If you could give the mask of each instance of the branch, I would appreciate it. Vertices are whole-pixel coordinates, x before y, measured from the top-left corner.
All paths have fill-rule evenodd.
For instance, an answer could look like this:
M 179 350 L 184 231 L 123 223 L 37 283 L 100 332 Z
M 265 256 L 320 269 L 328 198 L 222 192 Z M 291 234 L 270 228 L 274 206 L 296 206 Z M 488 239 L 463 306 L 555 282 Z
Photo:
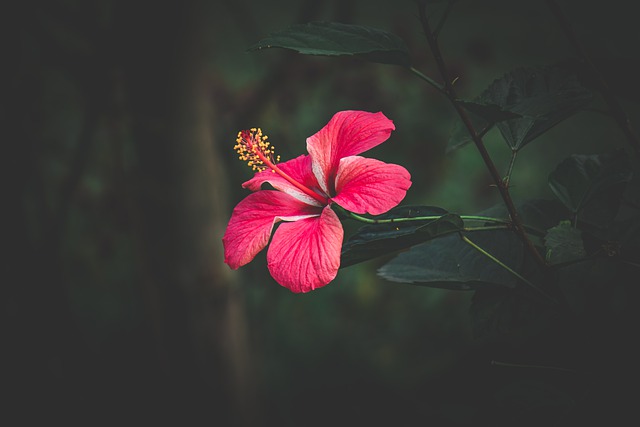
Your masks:
M 521 221 L 505 182 L 502 178 L 491 158 L 481 138 L 476 131 L 466 111 L 456 102 L 457 96 L 444 62 L 439 46 L 430 27 L 426 14 L 426 2 L 421 1 L 419 9 L 420 19 L 426 38 L 444 82 L 446 95 L 458 114 L 463 123 L 467 129 L 481 156 L 506 206 L 515 230 L 537 263 L 542 269 L 546 268 L 546 262 L 530 240 Z

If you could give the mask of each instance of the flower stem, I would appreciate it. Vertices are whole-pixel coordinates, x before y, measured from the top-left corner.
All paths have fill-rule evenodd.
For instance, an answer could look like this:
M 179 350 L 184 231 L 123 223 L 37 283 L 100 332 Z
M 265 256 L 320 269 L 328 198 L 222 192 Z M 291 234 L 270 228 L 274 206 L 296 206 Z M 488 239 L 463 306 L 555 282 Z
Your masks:
M 460 232 L 460 235 L 463 241 L 468 244 L 482 254 L 503 268 L 526 284 L 537 292 L 544 296 L 544 297 L 557 304 L 557 301 L 551 296 L 535 285 L 527 279 L 511 268 L 505 264 L 500 260 L 482 248 L 472 241 L 466 236 Z
M 505 230 L 509 229 L 509 225 L 493 225 L 493 226 L 471 227 L 465 227 L 460 231 L 469 232 L 483 231 L 500 230 Z
M 511 229 L 511 224 L 507 221 L 502 219 L 478 216 L 460 216 L 460 218 L 473 221 L 492 222 L 496 223 L 496 225 L 483 226 L 479 227 L 463 227 L 461 230 L 455 229 L 450 230 L 439 235 L 438 237 L 453 233 L 462 231 L 467 232 L 487 231 L 496 230 L 506 230 Z M 345 210 L 341 208 L 339 209 L 353 219 L 369 224 L 386 224 L 407 222 L 416 221 L 425 221 L 430 220 L 434 221 L 443 217 L 443 215 L 435 216 L 429 216 L 405 218 L 379 219 L 367 218 Z M 542 231 L 536 230 L 542 233 Z
M 443 94 L 447 94 L 443 86 L 413 67 L 409 67 L 409 70 L 415 74 L 420 78 L 425 81 L 436 89 Z
M 546 269 L 546 262 L 529 238 L 521 221 L 510 194 L 508 188 L 497 169 L 486 148 L 482 139 L 478 134 L 473 125 L 469 116 L 462 106 L 456 101 L 457 96 L 447 70 L 438 44 L 430 27 L 426 14 L 426 1 L 420 1 L 419 14 L 424 33 L 441 75 L 445 83 L 444 93 L 452 104 L 468 131 L 480 154 L 505 204 L 515 230 L 541 269 Z
M 405 222 L 418 221 L 438 220 L 445 215 L 424 216 L 416 217 L 404 217 L 385 219 L 368 218 L 345 210 L 343 211 L 351 218 L 358 221 L 369 224 L 384 224 Z M 488 222 L 502 225 L 498 228 L 504 229 L 508 229 L 512 228 L 512 223 L 508 220 L 498 218 L 473 215 L 460 215 L 459 217 L 464 221 L 469 221 Z M 522 226 L 532 232 L 541 236 L 545 236 L 545 231 L 541 230 L 525 225 Z M 485 230 L 490 228 L 481 228 Z M 465 230 L 471 230 L 466 228 L 465 228 Z
M 455 1 L 448 1 L 445 10 L 436 27 L 434 32 L 434 36 L 437 41 L 437 39 L 443 27 L 445 22 L 455 3 Z
M 345 211 L 351 218 L 364 223 L 373 224 L 384 224 L 402 222 L 415 221 L 436 220 L 442 218 L 443 215 L 439 215 L 416 217 L 412 217 L 408 218 L 406 217 L 386 219 L 377 219 L 364 217 L 360 215 L 347 211 Z

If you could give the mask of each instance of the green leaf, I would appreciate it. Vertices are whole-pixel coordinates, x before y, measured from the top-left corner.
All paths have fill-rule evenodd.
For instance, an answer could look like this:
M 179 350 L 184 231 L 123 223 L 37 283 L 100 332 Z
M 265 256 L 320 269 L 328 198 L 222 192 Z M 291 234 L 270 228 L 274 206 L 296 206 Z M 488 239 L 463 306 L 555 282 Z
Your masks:
M 438 238 L 413 247 L 408 251 L 400 254 L 378 270 L 380 276 L 390 281 L 457 290 L 467 290 L 513 288 L 522 285 L 522 281 L 463 241 L 457 233 Z M 511 230 L 490 230 L 466 233 L 472 241 L 518 273 L 524 270 L 524 253 L 522 243 Z
M 592 92 L 581 86 L 575 75 L 560 67 L 547 67 L 545 68 L 523 68 L 515 70 L 490 86 L 488 91 L 485 95 L 488 99 L 508 110 L 520 114 L 522 118 L 502 122 L 497 125 L 509 146 L 515 149 L 519 149 L 559 123 L 577 112 L 591 102 L 593 96 Z
M 548 262 L 555 264 L 583 259 L 587 254 L 585 250 L 581 231 L 573 227 L 569 221 L 561 221 L 558 225 L 548 230 L 545 239 L 545 245 L 547 249 L 546 257 Z
M 455 120 L 453 126 L 446 148 L 446 155 L 472 142 L 472 140 L 468 130 L 461 120 Z M 472 126 L 481 137 L 492 128 L 493 124 L 471 112 L 468 115 L 471 121 Z
M 333 22 L 312 22 L 310 23 L 293 25 L 281 31 L 273 33 L 248 48 L 249 52 L 269 48 L 281 48 L 293 50 L 303 54 L 333 56 L 356 56 L 374 62 L 399 65 L 407 67 L 411 65 L 408 48 L 402 39 L 396 35 L 379 29 L 357 25 L 352 25 Z
M 459 216 L 451 214 L 444 210 L 436 207 L 422 206 L 399 206 L 375 218 L 381 220 L 404 218 L 413 218 L 431 216 L 440 216 L 440 219 L 407 221 L 367 225 L 362 227 L 343 244 L 341 259 L 341 267 L 345 267 L 397 251 L 429 240 L 441 235 L 459 230 L 463 227 L 463 223 Z
M 493 82 L 484 92 L 465 107 L 469 109 L 472 104 L 475 110 L 469 110 L 483 117 L 487 125 L 495 123 L 511 149 L 518 150 L 554 126 L 586 106 L 592 100 L 592 92 L 581 86 L 574 74 L 558 66 L 543 67 L 519 68 L 508 73 Z M 518 118 L 504 119 L 507 113 L 518 115 Z
M 470 101 L 458 100 L 456 102 L 463 106 L 469 112 L 468 116 L 474 129 L 481 138 L 497 123 L 502 121 L 521 117 L 519 114 L 504 110 L 499 106 L 495 104 L 483 104 L 478 101 Z M 467 128 L 461 120 L 456 120 L 447 146 L 446 153 L 448 154 L 455 150 L 464 146 L 473 141 Z
M 517 204 L 516 207 L 523 225 L 524 224 L 531 239 L 536 245 L 542 248 L 544 245 L 543 238 L 548 229 L 558 224 L 560 221 L 570 219 L 571 213 L 556 199 L 549 200 L 545 199 L 531 199 Z M 504 203 L 500 203 L 477 214 L 476 215 L 508 220 L 510 217 Z
M 573 155 L 562 161 L 550 175 L 548 181 L 552 190 L 561 202 L 575 214 L 580 214 L 582 220 L 598 225 L 603 225 L 612 221 L 617 213 L 626 184 L 630 181 L 633 173 L 629 159 L 623 150 L 618 150 L 608 153 L 593 155 Z
M 531 199 L 517 205 L 517 209 L 520 216 L 526 225 L 542 230 L 546 230 L 559 222 L 568 218 L 569 212 L 565 209 L 563 205 L 556 200 L 538 199 Z
M 493 127 L 498 122 L 521 117 L 519 114 L 508 111 L 495 104 L 484 104 L 479 101 L 473 101 L 457 100 L 456 102 L 464 107 L 469 113 L 468 115 L 475 131 L 481 136 Z M 456 120 L 446 150 L 447 154 L 473 141 L 468 130 L 461 120 Z
M 520 114 L 509 111 L 494 103 L 485 103 L 478 101 L 473 101 L 457 100 L 456 102 L 464 107 L 464 108 L 480 117 L 489 123 L 497 123 L 503 121 L 522 117 Z

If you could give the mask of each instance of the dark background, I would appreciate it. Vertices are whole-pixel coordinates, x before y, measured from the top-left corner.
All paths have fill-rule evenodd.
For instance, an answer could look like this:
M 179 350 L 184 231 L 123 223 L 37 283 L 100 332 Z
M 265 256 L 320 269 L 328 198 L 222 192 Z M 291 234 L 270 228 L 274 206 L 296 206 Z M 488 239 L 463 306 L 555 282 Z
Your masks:
M 308 294 L 296 295 L 276 284 L 267 273 L 264 251 L 249 265 L 233 272 L 223 262 L 221 238 L 234 205 L 248 193 L 239 186 L 252 175 L 232 150 L 238 130 L 260 125 L 285 161 L 305 152 L 305 139 L 325 125 L 334 112 L 345 109 L 383 111 L 398 127 L 389 140 L 368 155 L 407 167 L 414 182 L 404 203 L 433 205 L 468 215 L 500 201 L 477 153 L 471 145 L 445 157 L 445 147 L 456 117 L 444 98 L 403 68 L 340 58 L 308 57 L 281 50 L 247 53 L 246 48 L 267 34 L 295 23 L 324 20 L 373 26 L 396 33 L 407 42 L 416 68 L 437 79 L 437 72 L 420 28 L 414 1 L 191 1 L 177 2 L 45 0 L 16 2 L 3 12 L 4 50 L 2 109 L 3 131 L 4 245 L 10 254 L 3 259 L 1 385 L 7 393 L 0 415 L 29 424 L 37 419 L 87 425 L 135 424 L 281 426 L 374 425 L 470 425 L 480 423 L 523 425 L 590 417 L 589 377 L 573 372 L 492 366 L 490 361 L 545 365 L 538 352 L 527 347 L 491 345 L 473 337 L 468 310 L 472 294 L 388 283 L 375 275 L 384 258 L 343 269 L 331 285 Z M 461 97 L 474 97 L 496 78 L 518 66 L 545 65 L 576 56 L 543 2 L 461 1 L 453 10 L 439 40 Z M 584 46 L 594 58 L 602 58 L 634 126 L 638 127 L 637 82 L 637 25 L 631 2 L 586 2 L 560 1 Z M 545 178 L 561 159 L 574 152 L 589 154 L 624 145 L 619 129 L 595 112 L 583 112 L 556 127 L 522 151 L 512 181 L 514 198 L 551 197 Z M 507 167 L 509 151 L 496 132 L 485 138 L 499 168 Z

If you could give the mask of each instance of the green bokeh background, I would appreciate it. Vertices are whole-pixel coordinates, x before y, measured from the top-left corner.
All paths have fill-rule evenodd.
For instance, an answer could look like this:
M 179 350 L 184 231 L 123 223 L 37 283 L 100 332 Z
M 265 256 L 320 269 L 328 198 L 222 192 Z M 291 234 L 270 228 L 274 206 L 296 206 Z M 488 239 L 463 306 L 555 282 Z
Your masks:
M 136 233 L 136 204 L 138 152 L 119 54 L 135 32 L 120 34 L 119 21 L 129 13 L 127 2 L 55 0 L 16 5 L 9 17 L 13 59 L 7 85 L 22 88 L 5 98 L 9 120 L 6 144 L 18 146 L 14 163 L 6 153 L 10 202 L 24 227 L 15 230 L 17 265 L 35 270 L 45 268 L 29 250 L 46 247 L 58 224 L 57 212 L 64 216 L 55 251 L 55 274 L 26 272 L 20 280 L 5 280 L 3 304 L 7 385 L 16 405 L 31 416 L 42 410 L 64 419 L 88 421 L 93 426 L 129 407 L 143 420 L 162 420 L 175 392 L 190 395 L 191 382 L 162 383 L 167 370 L 160 369 L 148 313 L 144 243 Z M 242 388 L 193 399 L 170 413 L 178 419 L 190 419 L 189 410 L 210 425 L 428 425 L 466 425 L 479 415 L 473 399 L 494 390 L 507 374 L 489 365 L 498 354 L 473 338 L 468 310 L 471 294 L 385 282 L 375 272 L 389 257 L 345 268 L 329 286 L 305 295 L 292 294 L 269 277 L 263 252 L 249 265 L 236 272 L 225 270 L 212 280 L 234 295 L 233 315 L 226 320 L 229 333 L 210 339 L 214 346 L 240 348 L 242 357 L 224 362 L 211 360 L 212 371 L 230 366 L 242 372 Z M 211 184 L 222 195 L 228 208 L 212 234 L 220 238 L 233 206 L 247 194 L 240 184 L 251 177 L 251 170 L 237 160 L 232 148 L 239 129 L 260 126 L 285 160 L 305 152 L 305 139 L 325 125 L 334 112 L 345 109 L 383 111 L 397 126 L 389 141 L 367 155 L 407 167 L 414 181 L 404 203 L 438 206 L 460 214 L 471 214 L 500 202 L 476 150 L 470 145 L 445 156 L 445 147 L 457 117 L 444 98 L 405 69 L 346 58 L 308 57 L 277 49 L 247 54 L 244 49 L 268 33 L 311 20 L 329 20 L 377 27 L 399 34 L 408 44 L 416 68 L 437 79 L 437 71 L 422 34 L 413 1 L 249 1 L 191 2 L 206 13 L 193 22 L 200 28 L 197 50 L 210 116 L 211 143 L 217 147 L 209 164 L 224 171 L 224 178 Z M 576 56 L 542 1 L 460 1 L 453 9 L 439 39 L 461 98 L 473 98 L 495 79 L 516 67 L 544 65 Z M 624 144 L 619 130 L 596 112 L 582 112 L 554 128 L 521 151 L 511 183 L 514 199 L 552 197 L 545 178 L 561 159 L 572 153 L 595 153 Z M 598 58 L 637 58 L 638 30 L 629 2 L 588 2 L 560 1 L 588 52 Z M 141 34 L 154 19 L 168 19 L 167 34 L 182 28 L 165 10 L 181 11 L 190 2 L 167 5 L 131 3 L 149 14 L 134 24 Z M 637 78 L 621 68 L 612 74 L 624 80 L 630 100 L 621 101 L 638 129 Z M 497 130 L 484 138 L 499 168 L 505 171 L 510 155 Z M 215 239 L 210 262 L 221 265 L 221 242 Z M 73 333 L 47 329 L 47 323 L 73 326 Z M 91 146 L 84 155 L 81 147 L 89 125 Z M 69 194 L 65 188 L 74 172 L 80 172 Z M 48 305 L 40 290 L 47 289 L 55 296 Z M 111 105 L 100 105 L 96 114 L 95 99 L 108 99 Z M 434 2 L 434 13 L 441 11 L 443 3 Z M 162 52 L 164 46 L 148 46 L 153 52 Z M 194 361 L 207 355 L 189 352 Z M 185 390 L 158 391 L 179 385 Z M 347 234 L 358 225 L 347 223 Z M 159 184 L 150 191 L 166 191 Z

